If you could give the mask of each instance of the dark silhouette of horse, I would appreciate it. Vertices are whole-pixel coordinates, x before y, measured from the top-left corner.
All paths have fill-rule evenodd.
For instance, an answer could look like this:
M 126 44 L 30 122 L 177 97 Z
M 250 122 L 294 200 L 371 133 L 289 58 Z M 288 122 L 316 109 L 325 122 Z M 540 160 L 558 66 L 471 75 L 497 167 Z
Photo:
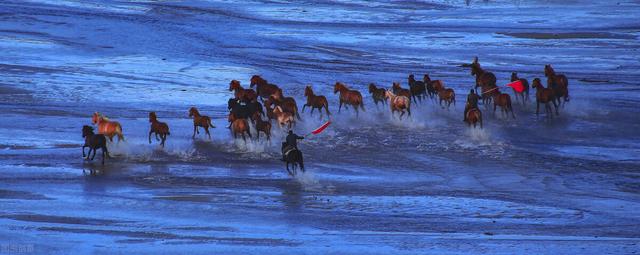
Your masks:
M 302 172 L 305 172 L 303 158 L 302 152 L 300 150 L 296 149 L 291 149 L 290 151 L 286 152 L 284 156 L 284 160 L 286 163 L 286 169 L 288 173 L 292 176 L 294 176 L 297 174 L 296 167 L 299 166 Z M 292 172 L 289 168 L 290 163 L 292 166 Z
M 89 147 L 89 150 L 86 156 L 86 160 L 93 160 L 95 157 L 97 149 L 102 149 L 102 164 L 104 164 L 105 157 L 110 157 L 106 144 L 107 139 L 105 135 L 101 134 L 95 134 L 93 128 L 90 126 L 84 125 L 82 129 L 82 137 L 85 138 L 85 142 L 82 148 L 83 157 L 85 157 L 85 147 Z M 93 150 L 93 156 L 90 155 Z
M 540 103 L 545 103 L 545 110 L 547 117 L 552 118 L 553 112 L 549 103 L 553 103 L 556 111 L 556 115 L 559 115 L 558 110 L 558 106 L 556 103 L 554 92 L 551 88 L 544 88 L 539 78 L 535 78 L 532 83 L 532 87 L 536 89 L 536 117 L 539 113 L 539 107 Z
M 569 101 L 569 97 L 568 80 L 565 75 L 561 74 L 556 74 L 553 68 L 549 65 L 545 65 L 545 75 L 548 79 L 547 80 L 547 88 L 553 89 L 555 97 L 558 103 L 558 105 L 563 105 Z M 560 98 L 564 98 L 564 100 L 561 104 Z

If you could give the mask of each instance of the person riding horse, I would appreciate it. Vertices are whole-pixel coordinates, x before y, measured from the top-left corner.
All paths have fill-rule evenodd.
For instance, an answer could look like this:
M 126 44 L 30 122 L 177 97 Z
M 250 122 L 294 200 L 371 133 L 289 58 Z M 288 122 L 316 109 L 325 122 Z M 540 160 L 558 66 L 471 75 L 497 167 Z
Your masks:
M 282 143 L 282 151 L 283 159 L 281 160 L 285 161 L 285 157 L 287 153 L 293 150 L 298 150 L 297 144 L 297 140 L 300 140 L 305 138 L 296 134 L 291 130 L 289 130 L 285 142 Z
M 464 119 L 463 121 L 467 122 L 467 114 L 469 110 L 474 108 L 478 108 L 478 101 L 480 100 L 480 96 L 476 94 L 474 89 L 471 89 L 469 94 L 467 98 L 467 100 L 464 111 Z

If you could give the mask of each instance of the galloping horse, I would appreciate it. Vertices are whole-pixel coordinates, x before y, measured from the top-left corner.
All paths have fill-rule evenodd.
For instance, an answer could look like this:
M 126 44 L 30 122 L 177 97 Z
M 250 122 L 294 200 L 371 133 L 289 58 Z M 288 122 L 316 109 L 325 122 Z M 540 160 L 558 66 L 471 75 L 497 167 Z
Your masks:
M 257 99 L 257 95 L 255 91 L 252 89 L 245 89 L 241 86 L 240 82 L 236 80 L 232 80 L 229 85 L 229 91 L 234 91 L 234 97 L 244 102 L 251 102 Z
M 160 136 L 161 140 L 161 146 L 164 147 L 167 136 L 168 135 L 170 135 L 169 128 L 169 127 L 166 123 L 158 121 L 157 117 L 155 112 L 150 112 L 149 115 L 149 121 L 151 125 L 148 137 L 149 143 L 151 143 L 151 133 L 155 133 L 156 140 L 160 141 L 159 137 L 158 139 L 158 135 Z
M 211 139 L 211 136 L 209 132 L 209 127 L 214 128 L 216 127 L 211 123 L 211 118 L 207 116 L 200 115 L 199 111 L 195 107 L 191 107 L 189 110 L 189 117 L 193 117 L 194 129 L 192 138 L 195 138 L 196 133 L 200 134 L 199 133 L 198 127 L 203 127 L 205 130 L 207 136 L 208 134 L 209 139 Z
M 552 119 L 553 112 L 549 103 L 553 103 L 556 111 L 556 115 L 559 115 L 558 110 L 558 105 L 556 104 L 555 95 L 553 90 L 549 88 L 544 88 L 539 78 L 535 78 L 532 82 L 532 88 L 536 88 L 536 117 L 539 113 L 539 107 L 540 103 L 545 103 L 545 110 L 548 117 Z
M 264 100 L 265 98 L 269 98 L 272 94 L 276 93 L 279 88 L 277 85 L 272 84 L 268 83 L 269 82 L 258 75 L 253 75 L 250 80 L 250 86 L 252 89 L 255 85 L 256 87 L 256 91 L 258 96 L 259 96 Z
M 501 111 L 503 115 L 507 115 L 508 117 L 508 112 L 511 112 L 513 118 L 515 119 L 515 114 L 514 116 L 511 100 L 510 95 L 505 93 L 501 93 L 496 87 L 496 91 L 493 95 L 494 111 L 494 115 L 498 105 L 501 109 Z
M 480 87 L 482 92 L 481 97 L 484 105 L 488 105 L 491 101 L 494 94 L 496 93 L 495 88 L 497 88 L 496 83 L 496 76 L 491 72 L 486 71 L 482 69 L 478 61 L 478 57 L 475 57 L 471 65 L 471 75 L 475 76 L 476 80 L 476 84 L 475 88 Z
M 311 87 L 312 86 L 306 86 L 305 89 L 305 94 L 304 94 L 307 98 L 307 102 L 303 107 L 302 110 L 303 113 L 305 109 L 308 105 L 311 109 L 311 116 L 312 116 L 314 109 L 318 109 L 320 113 L 320 119 L 322 119 L 322 108 L 324 107 L 325 110 L 328 116 L 330 113 L 328 109 L 328 102 L 325 96 L 319 95 L 315 95 Z
M 565 75 L 561 74 L 556 74 L 553 68 L 549 65 L 545 65 L 545 76 L 548 77 L 547 82 L 547 88 L 550 88 L 554 90 L 555 98 L 560 106 L 560 98 L 563 97 L 564 99 L 563 106 L 568 100 L 569 102 L 569 97 L 568 80 Z
M 394 82 L 393 81 L 392 88 L 393 93 L 399 96 L 404 96 L 410 99 L 411 99 L 412 94 L 410 90 L 409 89 L 405 89 L 400 86 L 400 83 Z
M 346 87 L 343 83 L 336 82 L 334 86 L 334 94 L 340 92 L 339 101 L 339 113 L 343 104 L 350 105 L 354 107 L 357 117 L 359 113 L 358 107 L 360 107 L 364 112 L 365 110 L 362 96 L 360 92 L 356 90 L 351 90 Z
M 475 129 L 477 123 L 479 122 L 480 123 L 480 127 L 483 128 L 482 114 L 480 110 L 479 109 L 474 107 L 474 108 L 469 109 L 469 110 L 467 113 L 467 123 L 469 127 L 471 126 L 472 124 Z
M 386 91 L 384 88 L 378 88 L 374 83 L 370 83 L 369 86 L 369 92 L 372 96 L 373 100 L 376 105 L 376 107 L 378 106 L 378 102 L 380 102 L 384 105 L 386 103 L 387 99 L 385 95 Z
M 302 172 L 305 172 L 303 158 L 302 152 L 300 150 L 296 149 L 292 149 L 286 152 L 285 151 L 284 159 L 286 163 L 286 169 L 288 173 L 292 176 L 294 176 L 297 174 L 296 170 L 296 166 L 299 165 Z M 289 170 L 289 164 L 292 164 L 293 172 Z
M 84 125 L 82 131 L 82 137 L 85 138 L 85 142 L 82 148 L 83 157 L 85 157 L 85 147 L 89 147 L 88 155 L 87 153 L 86 158 L 88 161 L 90 156 L 91 156 L 90 160 L 93 160 L 95 157 L 97 149 L 102 149 L 102 164 L 104 164 L 105 157 L 110 157 L 106 144 L 106 139 L 105 135 L 101 134 L 94 134 L 93 127 Z M 93 156 L 90 155 L 93 150 Z
M 444 83 L 443 81 L 439 80 L 434 80 L 432 81 L 429 75 L 425 74 L 423 78 L 423 80 L 425 84 L 427 92 L 430 98 L 434 98 L 438 93 L 438 91 L 445 88 Z
M 259 102 L 255 101 L 256 100 L 250 102 L 244 103 L 237 99 L 230 99 L 228 103 L 228 108 L 230 111 L 228 118 L 230 125 L 234 120 L 239 119 L 246 119 L 248 118 L 254 120 L 255 116 L 264 115 L 263 111 L 262 106 Z
M 442 104 L 443 100 L 446 104 L 447 109 L 448 111 L 452 102 L 455 107 L 455 92 L 453 89 L 449 88 L 442 88 L 437 91 L 438 93 L 439 100 L 439 104 L 444 110 L 444 106 Z
M 277 105 L 273 111 L 273 114 L 278 123 L 280 128 L 281 128 L 282 130 L 283 126 L 288 125 L 289 130 L 295 124 L 295 120 L 292 113 L 283 111 L 281 107 Z
M 249 131 L 250 130 L 249 123 L 246 119 L 237 119 L 232 123 L 231 127 L 231 131 L 235 139 L 237 139 L 237 135 L 241 133 L 242 138 L 246 145 L 246 140 L 245 133 L 248 135 L 251 140 L 251 135 Z
M 385 93 L 385 97 L 389 99 L 389 104 L 391 108 L 391 111 L 392 117 L 396 111 L 402 112 L 400 113 L 399 119 L 401 120 L 403 115 L 405 114 L 405 109 L 410 117 L 411 115 L 411 109 L 410 111 L 411 102 L 409 98 L 405 96 L 399 96 L 395 95 L 392 91 L 387 90 Z
M 259 141 L 259 136 L 260 132 L 266 133 L 265 134 L 268 142 L 269 141 L 270 141 L 271 130 L 272 126 L 269 120 L 265 121 L 259 116 L 255 116 L 257 117 L 254 120 L 255 127 L 256 129 L 257 138 Z
M 113 137 L 117 134 L 119 143 L 122 139 L 124 142 L 124 137 L 122 131 L 120 123 L 116 121 L 110 121 L 110 120 L 96 111 L 92 116 L 92 123 L 98 126 L 98 134 L 103 134 L 108 137 L 111 142 L 113 142 Z
M 299 114 L 299 109 L 295 100 L 293 97 L 284 97 L 283 94 L 282 89 L 278 89 L 274 94 L 269 97 L 270 100 L 277 106 L 278 106 L 282 107 L 283 111 L 288 112 L 289 112 L 293 115 L 299 120 L 301 120 L 301 118 Z
M 423 97 L 427 98 L 427 92 L 424 81 L 416 81 L 413 74 L 408 75 L 408 83 L 413 101 L 416 102 L 416 98 L 421 101 Z
M 516 72 L 512 72 L 511 77 L 511 82 L 520 81 L 525 89 L 520 93 L 515 90 L 515 87 L 514 90 L 513 88 L 516 99 L 517 102 L 517 96 L 520 95 L 523 104 L 524 106 L 525 102 L 529 100 L 529 84 L 528 80 L 523 78 L 519 78 Z

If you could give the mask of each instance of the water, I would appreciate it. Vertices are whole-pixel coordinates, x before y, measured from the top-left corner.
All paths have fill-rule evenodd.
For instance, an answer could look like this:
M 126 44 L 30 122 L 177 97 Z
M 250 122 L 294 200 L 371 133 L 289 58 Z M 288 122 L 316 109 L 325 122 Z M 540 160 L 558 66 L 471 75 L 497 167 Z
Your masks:
M 9 1 L 0 2 L 0 184 L 0 243 L 4 249 L 13 245 L 30 245 L 37 254 L 112 253 L 118 248 L 122 253 L 191 254 L 227 253 L 324 254 L 629 254 L 639 252 L 640 233 L 635 226 L 639 218 L 640 123 L 638 29 L 633 17 L 640 16 L 640 4 L 636 1 L 592 3 L 588 1 L 352 1 L 187 1 Z M 333 124 L 324 132 L 301 142 L 307 172 L 292 178 L 286 172 L 280 158 L 280 143 L 286 133 L 274 125 L 272 142 L 234 140 L 225 127 L 229 80 L 238 79 L 246 88 L 255 73 L 280 86 L 302 106 L 304 85 L 329 98 Z M 460 65 L 470 63 L 474 56 L 505 85 L 513 71 L 530 81 L 536 77 L 544 79 L 543 68 L 546 63 L 568 76 L 572 98 L 554 119 L 535 116 L 535 103 L 514 104 L 515 120 L 483 107 L 484 129 L 470 129 L 462 121 L 465 95 L 474 82 L 469 69 Z M 432 102 L 413 104 L 412 117 L 401 121 L 391 116 L 387 106 L 375 106 L 367 92 L 369 82 L 388 88 L 394 80 L 406 87 L 407 74 L 428 74 L 456 91 L 458 104 L 447 111 Z M 101 167 L 98 160 L 89 163 L 80 158 L 81 130 L 96 110 L 122 123 L 127 142 L 109 145 L 114 158 Z M 364 93 L 366 111 L 357 118 L 350 108 L 339 113 L 332 85 L 338 80 Z M 164 149 L 147 141 L 147 112 L 156 111 L 160 120 L 170 124 L 171 134 Z M 192 124 L 187 111 L 193 105 L 214 119 L 211 141 L 201 134 L 192 140 Z M 304 135 L 326 121 L 305 112 L 295 131 Z

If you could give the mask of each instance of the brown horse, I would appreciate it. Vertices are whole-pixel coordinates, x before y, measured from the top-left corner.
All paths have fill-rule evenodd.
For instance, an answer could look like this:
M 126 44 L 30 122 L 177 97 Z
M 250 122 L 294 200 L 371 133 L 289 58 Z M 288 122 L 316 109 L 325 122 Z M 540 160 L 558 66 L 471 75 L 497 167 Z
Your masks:
M 372 96 L 373 100 L 376 105 L 376 107 L 378 106 L 378 102 L 380 102 L 384 105 L 387 101 L 387 99 L 385 95 L 386 91 L 384 88 L 378 88 L 374 83 L 370 83 L 369 86 L 369 92 Z
M 413 74 L 408 75 L 408 83 L 413 101 L 416 102 L 416 98 L 420 101 L 422 101 L 423 97 L 427 98 L 427 92 L 426 88 L 425 83 L 424 81 L 416 81 Z
M 269 82 L 261 77 L 262 76 L 257 75 L 253 75 L 250 80 L 250 86 L 252 89 L 255 85 L 256 87 L 256 91 L 258 96 L 260 96 L 263 100 L 270 97 L 272 94 L 276 93 L 279 88 L 277 85 L 268 83 Z
M 149 115 L 149 121 L 151 125 L 148 137 L 149 143 L 151 143 L 151 133 L 155 133 L 156 140 L 160 141 L 158 137 L 159 135 L 161 139 L 161 145 L 163 148 L 168 134 L 170 136 L 169 127 L 166 123 L 158 121 L 157 117 L 155 112 L 150 112 Z
M 207 116 L 200 115 L 199 111 L 195 107 L 191 107 L 189 110 L 189 117 L 193 117 L 193 123 L 194 125 L 192 138 L 195 138 L 196 133 L 200 134 L 199 133 L 198 127 L 201 127 L 205 129 L 206 135 L 208 135 L 209 139 L 211 139 L 211 136 L 209 132 L 209 127 L 214 128 L 216 127 L 211 123 L 211 118 Z
M 492 72 L 486 71 L 482 69 L 478 61 L 478 57 L 475 57 L 471 65 L 471 75 L 476 77 L 476 84 L 475 88 L 480 87 L 482 92 L 481 95 L 483 104 L 488 105 L 491 101 L 495 92 L 496 94 L 495 88 L 497 88 L 496 83 L 496 76 Z
M 314 109 L 318 109 L 320 113 L 320 119 L 322 119 L 322 110 L 323 106 L 326 112 L 330 117 L 330 113 L 328 109 L 328 102 L 325 96 L 319 95 L 315 95 L 311 87 L 312 86 L 306 86 L 305 89 L 305 94 L 304 94 L 307 98 L 307 102 L 303 107 L 302 110 L 303 113 L 305 109 L 308 105 L 311 109 L 311 116 L 312 116 Z
M 569 101 L 569 97 L 568 80 L 565 75 L 561 74 L 556 74 L 553 68 L 549 65 L 545 65 L 545 75 L 548 79 L 547 80 L 547 88 L 550 88 L 554 90 L 555 98 L 560 106 L 560 98 L 564 98 L 563 105 L 568 101 Z
M 232 80 L 229 85 L 229 91 L 234 91 L 234 94 L 235 98 L 245 102 L 251 102 L 257 99 L 257 95 L 255 91 L 252 89 L 245 89 L 241 86 L 240 82 L 236 80 Z
M 359 114 L 358 106 L 365 112 L 362 95 L 359 91 L 353 90 L 348 89 L 344 83 L 336 82 L 334 86 L 334 94 L 340 92 L 339 101 L 339 113 L 343 104 L 350 105 L 354 107 L 357 117 Z
M 391 108 L 391 111 L 392 117 L 397 110 L 401 113 L 399 117 L 400 121 L 405 113 L 405 109 L 409 115 L 407 116 L 411 116 L 411 111 L 410 109 L 411 103 L 410 99 L 406 96 L 396 95 L 391 91 L 387 90 L 385 93 L 385 97 L 389 100 L 389 104 Z
M 498 106 L 500 107 L 503 114 L 508 116 L 508 112 L 511 112 L 513 118 L 515 119 L 515 116 L 513 112 L 511 99 L 509 94 L 503 93 L 500 92 L 499 89 L 496 89 L 496 94 L 495 92 L 493 96 L 494 110 L 494 115 Z
M 124 137 L 122 131 L 120 123 L 116 121 L 110 121 L 110 120 L 96 111 L 92 116 L 92 123 L 98 126 L 98 134 L 104 134 L 112 143 L 113 138 L 116 134 L 118 137 L 118 142 L 124 141 Z
M 523 78 L 519 78 L 516 72 L 512 72 L 511 77 L 511 82 L 520 81 L 525 89 L 520 93 L 515 90 L 515 88 L 513 89 L 516 100 L 517 102 L 517 98 L 519 94 L 521 98 L 524 106 L 525 102 L 529 100 L 529 81 Z
M 467 113 L 467 123 L 469 127 L 470 127 L 472 124 L 475 129 L 478 122 L 480 123 L 480 127 L 483 128 L 482 114 L 480 110 L 477 108 L 476 107 L 469 109 L 469 111 Z
M 82 131 L 82 137 L 85 138 L 85 142 L 82 148 L 83 157 L 85 157 L 85 147 L 89 147 L 88 155 L 87 153 L 86 158 L 88 160 L 93 160 L 95 157 L 97 149 L 102 149 L 102 164 L 104 164 L 105 157 L 110 157 L 106 144 L 106 139 L 105 135 L 101 134 L 94 134 L 93 127 L 84 125 Z M 90 155 L 93 150 L 93 156 Z
M 246 141 L 245 132 L 249 137 L 251 140 L 251 135 L 249 131 L 250 130 L 249 123 L 246 119 L 237 119 L 232 123 L 231 128 L 231 132 L 236 140 L 239 133 L 242 137 L 242 138 L 246 145 Z
M 293 97 L 284 97 L 283 94 L 282 89 L 277 89 L 275 93 L 269 97 L 276 106 L 278 106 L 282 107 L 283 111 L 288 112 L 289 112 L 293 115 L 299 120 L 301 120 L 301 118 L 299 114 L 299 109 L 295 100 Z
M 270 141 L 271 130 L 272 126 L 270 122 L 268 120 L 266 121 L 262 120 L 261 116 L 258 115 L 254 120 L 254 122 L 256 129 L 257 138 L 259 141 L 259 136 L 260 132 L 262 132 L 266 135 L 267 141 Z
M 410 99 L 411 99 L 411 92 L 409 89 L 405 89 L 400 86 L 400 83 L 396 82 L 393 82 L 392 87 L 392 89 L 393 93 L 399 96 L 404 96 Z
M 443 100 L 446 104 L 446 107 L 448 111 L 452 102 L 455 107 L 455 92 L 453 89 L 449 88 L 444 88 L 439 90 L 438 89 L 439 102 L 440 106 L 444 109 L 444 107 L 442 104 Z
M 283 126 L 288 125 L 289 130 L 295 124 L 295 120 L 293 116 L 290 112 L 283 111 L 281 107 L 277 105 L 273 111 L 273 114 L 278 124 L 282 130 Z
M 558 110 L 558 105 L 556 104 L 555 95 L 553 90 L 549 88 L 544 88 L 539 78 L 535 78 L 532 83 L 532 88 L 536 88 L 536 117 L 539 113 L 539 107 L 540 103 L 545 103 L 545 110 L 548 117 L 550 118 L 553 116 L 553 112 L 549 103 L 553 103 L 556 111 L 556 115 L 559 115 Z
M 438 93 L 438 91 L 443 89 L 445 88 L 444 83 L 443 81 L 439 80 L 431 80 L 430 76 L 426 73 L 423 78 L 423 81 L 425 85 L 428 94 L 430 98 L 434 98 Z

